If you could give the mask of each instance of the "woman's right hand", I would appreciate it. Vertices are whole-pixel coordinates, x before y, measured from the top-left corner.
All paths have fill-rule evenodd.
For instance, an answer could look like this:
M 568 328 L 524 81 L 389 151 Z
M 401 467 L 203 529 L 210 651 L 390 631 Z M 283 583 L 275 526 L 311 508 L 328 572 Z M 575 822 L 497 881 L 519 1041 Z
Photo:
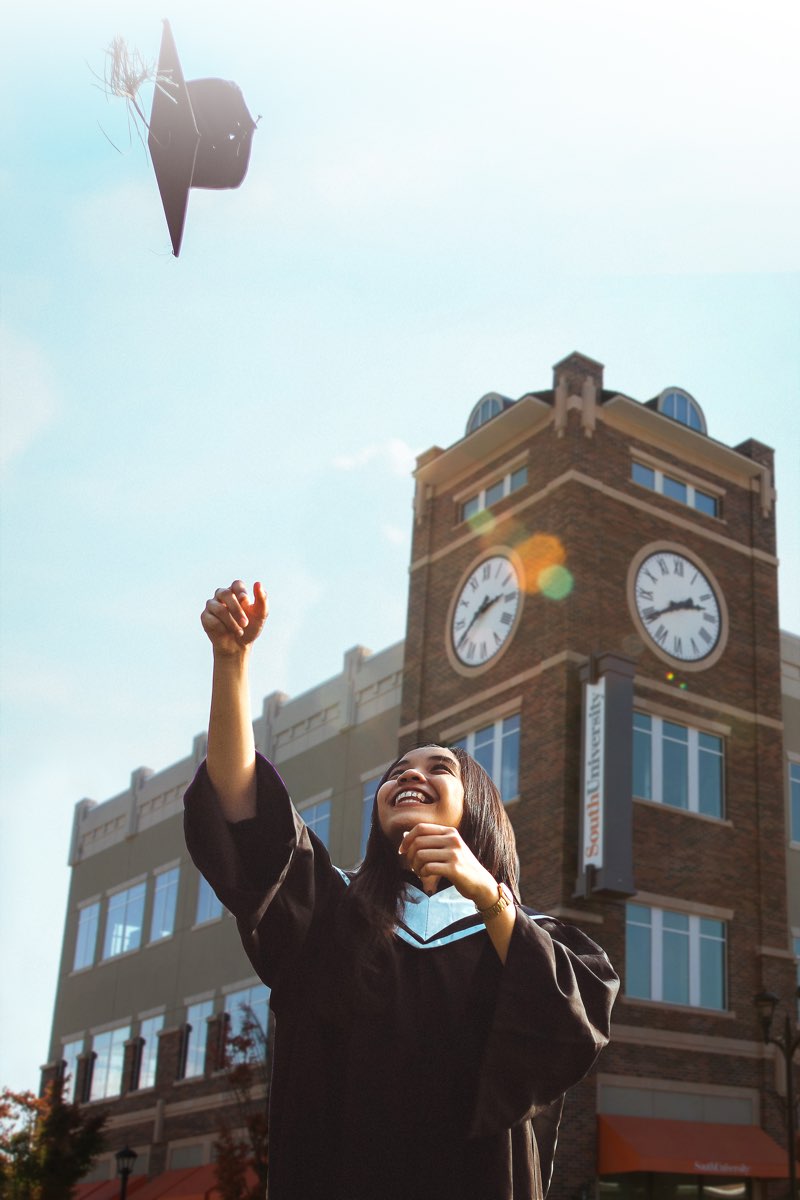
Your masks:
M 207 602 L 201 616 L 201 623 L 213 647 L 215 655 L 241 655 L 260 635 L 268 615 L 267 595 L 261 583 L 256 581 L 253 590 L 253 599 L 249 597 L 245 584 L 240 580 L 236 580 L 227 588 L 219 588 Z

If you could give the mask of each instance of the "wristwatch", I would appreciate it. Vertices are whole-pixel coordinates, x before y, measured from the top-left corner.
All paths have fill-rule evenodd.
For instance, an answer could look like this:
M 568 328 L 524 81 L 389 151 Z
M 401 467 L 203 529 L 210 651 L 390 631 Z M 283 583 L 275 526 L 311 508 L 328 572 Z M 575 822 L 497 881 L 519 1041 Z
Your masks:
M 498 898 L 492 905 L 484 909 L 479 909 L 476 903 L 476 910 L 486 924 L 499 915 L 506 909 L 514 904 L 514 897 L 505 883 L 497 883 L 498 891 Z

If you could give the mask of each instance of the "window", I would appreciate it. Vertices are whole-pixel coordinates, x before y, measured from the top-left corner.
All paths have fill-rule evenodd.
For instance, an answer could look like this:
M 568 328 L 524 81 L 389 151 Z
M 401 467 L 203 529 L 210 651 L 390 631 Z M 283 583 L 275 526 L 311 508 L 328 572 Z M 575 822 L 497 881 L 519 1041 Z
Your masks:
M 362 807 L 361 830 L 360 859 L 364 857 L 371 826 L 371 822 L 375 793 L 383 775 L 375 775 L 362 783 Z
M 523 466 L 508 474 L 462 503 L 460 512 L 461 520 L 466 521 L 510 494 L 526 485 L 528 481 L 528 466 Z
M 468 420 L 466 432 L 470 434 L 500 413 L 507 402 L 504 398 L 495 393 L 489 393 L 481 399 L 473 409 Z
M 658 411 L 671 418 L 695 430 L 706 433 L 706 425 L 704 416 L 700 407 L 694 399 L 686 392 L 680 389 L 670 388 L 661 393 L 657 402 Z
M 156 877 L 153 909 L 150 933 L 150 943 L 170 936 L 174 931 L 175 914 L 178 890 L 179 876 L 179 867 L 160 872 Z
M 99 901 L 82 907 L 79 912 L 78 927 L 73 966 L 73 970 L 79 970 L 91 966 L 94 962 L 98 930 L 100 905 Z
M 130 1037 L 130 1025 L 95 1035 L 92 1048 L 96 1056 L 93 1064 L 90 1094 L 90 1100 L 103 1099 L 120 1094 L 124 1061 L 125 1043 Z
M 269 988 L 262 984 L 257 985 L 228 994 L 225 1000 L 225 1010 L 230 1019 L 228 1030 L 229 1039 L 243 1035 L 251 1038 L 253 1044 L 250 1049 L 234 1054 L 235 1059 L 243 1060 L 249 1058 L 261 1058 L 265 1052 L 268 1021 Z
M 206 879 L 200 875 L 199 880 L 197 907 L 195 923 L 198 925 L 216 920 L 222 915 L 223 906 Z
M 633 736 L 633 796 L 684 810 L 718 818 L 723 817 L 723 738 L 652 715 L 635 712 Z
M 108 899 L 108 906 L 103 954 L 104 960 L 138 948 L 141 942 L 146 884 L 143 882 L 114 894 Z
M 625 994 L 630 997 L 722 1010 L 725 1006 L 725 954 L 726 932 L 724 921 L 629 903 L 626 907 L 626 971 Z
M 307 827 L 314 832 L 326 847 L 329 845 L 331 805 L 331 800 L 323 800 L 303 806 L 300 810 L 300 814 Z
M 789 767 L 790 809 L 791 841 L 800 843 L 800 763 L 792 762 Z
M 208 1019 L 213 1013 L 213 1000 L 208 1000 L 189 1005 L 187 1012 L 187 1026 L 185 1036 L 186 1040 L 185 1044 L 183 1078 L 189 1078 L 203 1075 L 205 1068 L 205 1055 L 208 1029 L 207 1024 Z
M 519 714 L 496 721 L 473 732 L 451 744 L 466 749 L 485 769 L 499 789 L 505 804 L 519 795 L 519 741 L 520 721 Z
M 65 1083 L 63 1097 L 66 1102 L 74 1102 L 76 1097 L 76 1085 L 77 1081 L 78 1059 L 83 1052 L 85 1039 L 81 1038 L 65 1043 L 62 1048 L 62 1060 L 65 1064 L 64 1071 Z
M 164 1016 L 162 1014 L 142 1020 L 140 1027 L 140 1036 L 143 1043 L 141 1047 L 137 1086 L 141 1089 L 155 1086 L 158 1051 L 158 1034 L 164 1024 Z
M 715 517 L 719 515 L 719 502 L 717 497 L 698 488 L 691 484 L 673 477 L 659 469 L 633 461 L 631 475 L 633 482 L 681 503 L 692 507 L 706 515 Z

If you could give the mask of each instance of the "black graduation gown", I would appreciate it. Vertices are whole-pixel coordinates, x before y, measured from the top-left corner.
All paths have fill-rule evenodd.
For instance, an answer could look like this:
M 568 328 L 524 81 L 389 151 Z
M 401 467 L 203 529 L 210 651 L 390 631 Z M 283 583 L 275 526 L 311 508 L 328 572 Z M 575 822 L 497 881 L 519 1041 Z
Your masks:
M 195 863 L 237 921 L 243 945 L 258 976 L 269 986 L 276 1027 L 270 1107 L 270 1200 L 537 1200 L 547 1194 L 564 1092 L 586 1074 L 609 1037 L 610 1014 L 619 981 L 603 951 L 578 930 L 522 907 L 518 912 L 506 962 L 502 965 L 472 904 L 447 885 L 432 898 L 408 883 L 404 918 L 385 954 L 379 978 L 366 993 L 359 973 L 335 951 L 349 878 L 331 863 L 327 851 L 298 815 L 274 766 L 258 756 L 258 815 L 233 826 L 224 820 L 203 764 L 186 794 L 185 837 Z

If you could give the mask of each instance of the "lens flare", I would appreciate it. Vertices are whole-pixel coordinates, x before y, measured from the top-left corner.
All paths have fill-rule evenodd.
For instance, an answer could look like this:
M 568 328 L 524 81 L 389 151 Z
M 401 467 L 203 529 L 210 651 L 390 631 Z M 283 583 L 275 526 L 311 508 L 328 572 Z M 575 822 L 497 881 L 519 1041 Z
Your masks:
M 574 579 L 572 574 L 564 565 L 552 565 L 541 570 L 538 577 L 538 587 L 542 594 L 551 600 L 562 600 L 571 593 L 574 585 Z
M 544 573 L 553 568 L 562 566 L 566 558 L 566 550 L 558 537 L 544 533 L 537 533 L 518 542 L 515 547 L 523 563 L 525 575 L 525 589 L 528 594 L 534 594 L 542 589 L 542 581 Z M 548 582 L 548 577 L 544 575 L 544 581 Z
M 496 519 L 486 508 L 474 514 L 467 519 L 467 524 L 471 527 L 472 531 L 485 536 L 493 533 L 496 525 Z

